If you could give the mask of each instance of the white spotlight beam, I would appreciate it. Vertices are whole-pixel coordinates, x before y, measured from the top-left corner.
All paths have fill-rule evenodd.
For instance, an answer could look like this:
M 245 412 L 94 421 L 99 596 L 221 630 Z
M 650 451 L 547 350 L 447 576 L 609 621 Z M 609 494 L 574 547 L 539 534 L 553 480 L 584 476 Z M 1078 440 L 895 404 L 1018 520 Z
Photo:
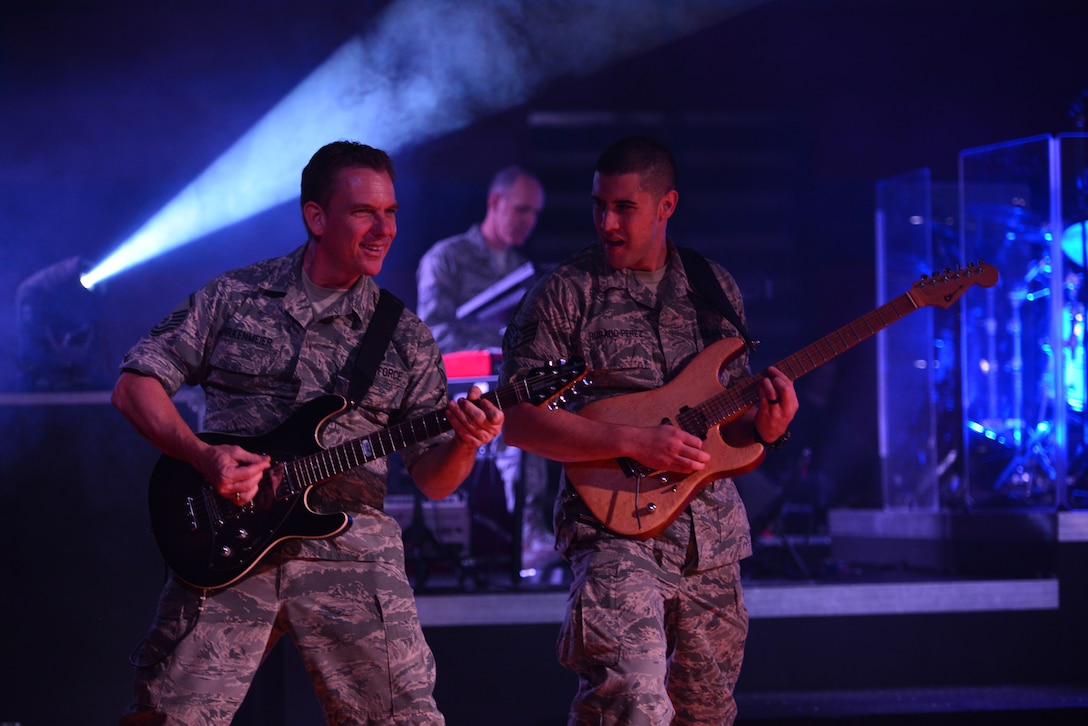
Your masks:
M 665 44 L 757 5 L 765 0 L 727 0 L 570 2 L 566 0 L 400 0 L 389 6 L 371 31 L 346 43 L 133 235 L 80 280 L 87 287 L 160 254 L 296 197 L 299 172 L 317 148 L 335 139 L 356 139 L 391 152 L 450 132 L 529 99 L 544 84 L 562 75 L 590 73 L 625 57 Z

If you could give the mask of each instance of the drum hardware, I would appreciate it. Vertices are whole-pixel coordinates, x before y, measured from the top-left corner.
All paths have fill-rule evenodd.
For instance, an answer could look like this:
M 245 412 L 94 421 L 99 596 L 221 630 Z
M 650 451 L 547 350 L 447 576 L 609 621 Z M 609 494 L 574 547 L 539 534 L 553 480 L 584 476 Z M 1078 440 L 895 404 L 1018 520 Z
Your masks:
M 967 422 L 967 433 L 976 437 L 976 453 L 994 464 L 1009 457 L 993 481 L 993 491 L 1018 499 L 1033 498 L 1052 489 L 1057 478 L 1053 447 L 1055 443 L 1053 422 L 1054 406 L 1063 405 L 1076 414 L 1084 413 L 1088 389 L 1085 361 L 1085 308 L 1078 300 L 1084 276 L 1071 273 L 1064 278 L 1060 349 L 1049 344 L 1049 325 L 1039 324 L 1040 316 L 1027 314 L 1030 309 L 1040 310 L 1043 320 L 1049 319 L 1048 309 L 1035 308 L 1034 303 L 1050 298 L 1053 269 L 1049 256 L 1045 254 L 1026 264 L 1025 274 L 1007 295 L 1008 317 L 1004 330 L 1011 338 L 1005 370 L 1010 375 L 1011 389 L 1007 403 L 1000 401 L 996 365 L 999 359 L 997 298 L 992 296 L 988 301 L 986 325 L 987 359 L 981 364 L 988 373 L 989 406 L 986 419 Z M 1025 384 L 1038 379 L 1039 411 L 1025 411 L 1028 400 Z M 1041 350 L 1044 364 L 1037 379 L 1027 374 L 1040 369 L 1031 365 L 1034 359 L 1024 360 L 1029 351 Z M 1025 334 L 1025 325 L 1031 331 L 1047 330 L 1035 346 Z

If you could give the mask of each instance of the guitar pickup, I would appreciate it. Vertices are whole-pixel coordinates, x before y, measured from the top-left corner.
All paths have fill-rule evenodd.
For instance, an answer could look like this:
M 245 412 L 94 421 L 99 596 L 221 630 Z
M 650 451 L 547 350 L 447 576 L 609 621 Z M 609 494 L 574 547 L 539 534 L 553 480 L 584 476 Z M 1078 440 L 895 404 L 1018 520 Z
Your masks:
M 700 410 L 687 406 L 681 408 L 676 418 L 680 428 L 689 433 L 705 440 L 712 424 Z

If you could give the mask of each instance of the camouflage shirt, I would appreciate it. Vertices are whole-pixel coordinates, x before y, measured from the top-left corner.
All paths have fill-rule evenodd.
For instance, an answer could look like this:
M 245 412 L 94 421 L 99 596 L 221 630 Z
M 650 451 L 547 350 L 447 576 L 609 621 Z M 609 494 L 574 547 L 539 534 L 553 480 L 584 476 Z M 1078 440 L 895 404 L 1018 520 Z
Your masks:
M 513 380 L 546 361 L 584 357 L 592 372 L 592 385 L 574 401 L 580 406 L 605 397 L 659 388 L 681 371 L 703 347 L 718 340 L 740 334 L 711 303 L 691 288 L 677 250 L 670 241 L 665 274 L 655 294 L 629 270 L 615 270 L 607 264 L 598 244 L 575 254 L 534 286 L 513 316 L 504 341 L 503 380 Z M 732 480 L 722 479 L 707 486 L 689 505 L 700 562 L 703 566 L 736 561 L 752 553 L 747 515 Z M 711 263 L 723 290 L 744 321 L 740 290 L 731 275 L 718 265 Z M 589 514 L 567 481 L 560 493 L 560 517 Z M 726 372 L 731 376 L 748 373 L 746 354 L 735 357 Z
M 497 254 L 487 246 L 478 225 L 474 225 L 465 233 L 439 241 L 424 254 L 417 269 L 418 297 L 417 312 L 431 329 L 439 346 L 444 353 L 468 350 L 499 349 L 506 320 L 466 318 L 458 319 L 456 309 L 526 263 L 528 259 L 513 248 L 502 254 Z
M 243 436 L 264 434 L 282 425 L 300 405 L 326 394 L 347 395 L 354 356 L 376 306 L 380 288 L 366 276 L 316 320 L 302 280 L 303 246 L 289 254 L 222 274 L 191 295 L 124 356 L 122 369 L 156 377 L 172 396 L 184 384 L 203 387 L 206 398 L 204 429 Z M 432 334 L 417 316 L 404 309 L 372 385 L 359 405 L 336 416 L 321 428 L 320 441 L 326 448 L 446 406 L 447 394 L 445 372 Z M 386 492 L 387 460 L 381 457 L 313 489 L 307 501 L 318 511 L 345 511 L 356 521 L 344 534 L 328 540 L 292 540 L 283 547 L 288 553 L 332 559 L 367 559 L 386 548 L 385 538 L 400 535 L 394 519 L 380 514 Z M 453 434 L 447 433 L 401 452 L 409 466 L 427 449 Z

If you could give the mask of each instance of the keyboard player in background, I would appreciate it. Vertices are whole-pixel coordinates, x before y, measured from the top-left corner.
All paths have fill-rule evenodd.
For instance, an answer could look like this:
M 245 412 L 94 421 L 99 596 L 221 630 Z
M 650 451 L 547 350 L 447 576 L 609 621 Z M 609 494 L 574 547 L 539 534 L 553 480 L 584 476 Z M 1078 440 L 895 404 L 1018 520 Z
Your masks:
M 466 351 L 486 351 L 499 355 L 507 320 L 485 315 L 468 314 L 458 317 L 458 309 L 494 285 L 524 269 L 530 260 L 520 251 L 534 229 L 545 200 L 545 193 L 539 178 L 519 166 L 508 166 L 495 173 L 489 188 L 484 219 L 464 232 L 437 242 L 422 256 L 417 271 L 417 313 L 429 327 L 444 355 Z M 522 571 L 528 576 L 540 576 L 550 566 L 560 562 L 555 550 L 551 522 L 551 497 L 547 491 L 547 462 L 505 444 L 500 437 L 492 443 L 494 461 L 504 485 L 504 494 L 508 511 L 515 512 L 518 480 L 523 480 L 525 495 L 522 528 Z

